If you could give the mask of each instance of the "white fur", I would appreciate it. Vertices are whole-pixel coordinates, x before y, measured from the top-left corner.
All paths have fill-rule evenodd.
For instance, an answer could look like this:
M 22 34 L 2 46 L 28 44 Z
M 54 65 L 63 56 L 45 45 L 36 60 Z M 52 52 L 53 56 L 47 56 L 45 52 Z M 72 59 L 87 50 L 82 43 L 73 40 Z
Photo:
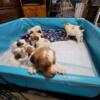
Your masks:
M 37 71 L 35 67 L 31 66 L 29 67 L 28 68 L 28 72 L 31 74 L 35 74 Z
M 22 65 L 19 61 L 15 60 L 13 53 L 12 55 L 11 47 L 10 49 L 6 51 L 2 54 L 0 56 L 0 65 L 12 66 L 19 67 L 27 67 L 27 65 L 23 64 Z
M 47 51 L 45 50 L 43 53 L 44 58 L 46 56 L 47 56 L 49 61 L 52 62 L 53 62 L 54 56 L 52 51 L 51 50 Z
M 28 34 L 29 33 L 33 32 L 34 35 L 34 33 L 38 33 L 38 31 L 41 31 L 42 33 L 42 28 L 38 25 L 37 25 L 33 27 L 28 30 Z
M 80 29 L 80 26 L 76 25 L 73 25 L 69 23 L 65 24 L 64 23 L 64 27 L 67 34 L 67 36 L 75 36 L 78 42 L 82 42 L 83 40 L 83 30 Z
M 11 49 L 11 51 L 14 52 L 17 47 L 17 41 L 16 41 L 12 44 Z
M 39 41 L 36 42 L 36 44 L 38 48 L 45 47 L 49 47 L 50 45 L 50 41 L 44 38 L 39 38 Z
M 52 51 L 50 49 L 48 52 L 48 59 L 51 63 L 53 61 L 54 57 L 54 55 Z

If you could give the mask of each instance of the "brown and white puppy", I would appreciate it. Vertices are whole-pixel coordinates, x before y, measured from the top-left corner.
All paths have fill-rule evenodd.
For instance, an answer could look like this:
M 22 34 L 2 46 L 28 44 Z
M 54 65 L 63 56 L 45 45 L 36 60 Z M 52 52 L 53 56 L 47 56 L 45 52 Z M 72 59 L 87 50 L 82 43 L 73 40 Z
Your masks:
M 51 42 L 43 37 L 43 32 L 41 27 L 37 25 L 38 26 L 35 26 L 28 30 L 28 33 L 30 33 L 29 41 L 31 45 L 37 47 L 35 48 L 42 47 L 49 47 L 50 43 Z
M 45 47 L 49 47 L 50 45 L 50 41 L 49 40 L 42 37 L 41 36 L 40 34 L 31 34 L 29 40 L 32 46 L 37 47 L 35 48 Z
M 36 34 L 41 36 L 42 37 L 43 36 L 43 32 L 41 27 L 38 25 L 37 25 L 33 27 L 28 30 L 28 33 L 31 34 L 36 35 Z
M 32 64 L 33 65 L 29 67 L 29 73 L 32 73 L 30 74 L 35 73 L 40 70 L 41 70 L 45 76 L 50 77 L 54 76 L 55 73 L 50 70 L 51 67 L 55 64 L 56 60 L 55 54 L 54 50 L 48 47 L 43 47 L 39 48 L 36 48 L 36 49 L 32 51 L 32 48 L 28 48 L 27 51 L 27 52 L 30 56 L 29 55 L 29 60 Z

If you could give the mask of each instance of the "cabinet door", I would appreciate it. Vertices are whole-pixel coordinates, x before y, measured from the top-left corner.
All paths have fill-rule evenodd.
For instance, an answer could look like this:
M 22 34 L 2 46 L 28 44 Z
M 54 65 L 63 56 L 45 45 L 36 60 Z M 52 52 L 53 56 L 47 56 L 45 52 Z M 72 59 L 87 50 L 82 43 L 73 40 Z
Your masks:
M 23 7 L 24 16 L 27 17 L 46 17 L 46 7 L 42 5 L 41 6 L 37 6 L 33 5 L 35 6 L 28 5 Z
M 35 17 L 36 16 L 35 13 L 35 9 L 36 11 L 35 7 L 28 6 L 24 6 L 23 8 L 23 12 L 25 17 Z
M 40 6 L 37 6 L 36 13 L 38 18 L 39 17 L 46 17 L 46 6 L 44 5 Z

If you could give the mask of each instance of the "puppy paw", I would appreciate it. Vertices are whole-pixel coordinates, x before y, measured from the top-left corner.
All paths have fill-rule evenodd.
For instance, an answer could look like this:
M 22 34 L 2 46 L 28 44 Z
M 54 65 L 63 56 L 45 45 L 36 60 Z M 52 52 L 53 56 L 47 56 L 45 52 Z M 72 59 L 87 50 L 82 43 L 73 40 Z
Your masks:
M 49 69 L 45 70 L 44 69 L 43 73 L 46 77 L 50 77 L 49 78 L 54 76 L 56 73 L 53 72 Z
M 28 71 L 30 74 L 35 74 L 37 72 L 35 68 L 31 67 L 30 68 L 29 66 Z

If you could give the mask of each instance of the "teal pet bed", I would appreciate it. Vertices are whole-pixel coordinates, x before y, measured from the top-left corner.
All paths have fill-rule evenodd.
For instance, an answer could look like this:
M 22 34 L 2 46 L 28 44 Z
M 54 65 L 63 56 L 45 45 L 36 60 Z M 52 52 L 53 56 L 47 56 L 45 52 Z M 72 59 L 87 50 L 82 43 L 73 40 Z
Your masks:
M 6 79 L 9 82 L 17 85 L 31 88 L 44 90 L 57 92 L 71 94 L 80 96 L 93 97 L 94 97 L 100 94 L 100 29 L 88 21 L 84 19 L 66 18 L 22 18 L 6 23 L 0 25 L 0 57 L 2 57 L 2 54 L 8 50 L 11 46 L 12 42 L 17 40 L 21 35 L 25 34 L 26 31 L 30 28 L 35 25 L 40 25 L 44 30 L 53 29 L 55 30 L 60 29 L 58 30 L 64 29 L 64 23 L 69 23 L 81 26 L 84 30 L 85 30 L 83 35 L 84 37 L 84 42 L 87 49 L 89 53 L 90 58 L 93 64 L 91 64 L 91 66 L 87 68 L 89 71 L 87 71 L 86 69 L 86 67 L 82 67 L 82 69 L 80 69 L 80 73 L 81 74 L 69 73 L 69 72 L 65 74 L 56 74 L 54 77 L 50 78 L 44 77 L 42 74 L 38 73 L 31 75 L 28 73 L 26 68 L 21 68 L 19 67 L 3 65 L 4 64 L 0 63 L 0 75 Z M 78 70 L 77 66 L 73 64 L 72 66 L 66 69 L 74 70 L 73 69 L 77 72 Z M 62 65 L 66 66 L 66 61 L 62 63 L 59 59 L 59 63 L 61 63 L 63 64 Z M 4 84 L 4 83 L 0 78 L 0 84 Z M 85 72 L 85 69 L 87 72 L 87 73 L 88 74 L 81 73 L 81 72 Z M 84 62 L 83 64 L 82 62 L 82 66 L 85 66 Z M 89 74 L 90 72 L 91 69 L 92 74 Z M 81 53 L 83 53 L 82 50 Z M 82 70 L 83 68 L 84 70 L 84 71 Z M 80 61 L 83 62 L 85 61 Z

